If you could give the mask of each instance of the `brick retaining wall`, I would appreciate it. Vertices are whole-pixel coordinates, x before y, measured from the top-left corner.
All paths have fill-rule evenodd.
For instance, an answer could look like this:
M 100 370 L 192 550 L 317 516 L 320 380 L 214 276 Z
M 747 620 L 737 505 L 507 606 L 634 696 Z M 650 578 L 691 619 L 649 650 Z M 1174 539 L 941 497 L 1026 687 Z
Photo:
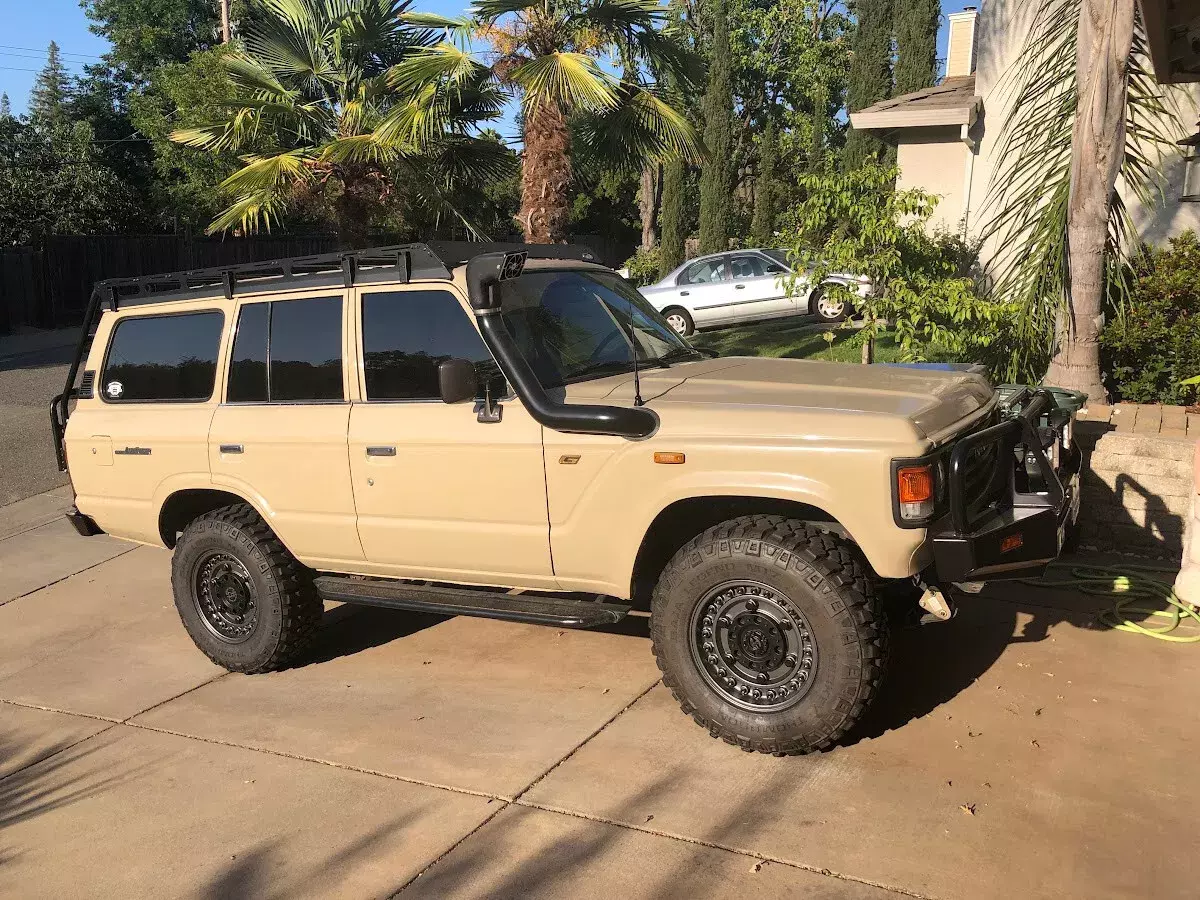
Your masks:
M 1196 488 L 1193 479 L 1193 465 L 1197 442 L 1184 438 L 1096 428 L 1098 423 L 1080 422 L 1077 427 L 1081 446 L 1086 454 L 1082 483 L 1081 545 L 1096 549 L 1178 559 L 1182 552 L 1182 537 Z

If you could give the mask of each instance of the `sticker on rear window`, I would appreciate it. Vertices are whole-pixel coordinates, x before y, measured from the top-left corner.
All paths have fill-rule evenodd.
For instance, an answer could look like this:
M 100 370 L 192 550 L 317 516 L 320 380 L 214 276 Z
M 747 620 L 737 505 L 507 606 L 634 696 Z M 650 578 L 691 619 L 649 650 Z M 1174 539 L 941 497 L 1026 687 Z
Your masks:
M 118 399 L 124 394 L 124 387 L 122 383 L 116 380 L 108 382 L 105 388 L 107 396 L 112 399 Z

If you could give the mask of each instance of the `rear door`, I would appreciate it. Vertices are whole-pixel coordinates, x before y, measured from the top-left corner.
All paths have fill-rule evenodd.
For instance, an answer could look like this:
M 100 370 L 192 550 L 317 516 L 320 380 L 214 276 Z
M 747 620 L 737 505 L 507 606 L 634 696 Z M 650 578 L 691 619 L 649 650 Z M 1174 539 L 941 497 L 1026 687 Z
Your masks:
M 207 443 L 213 481 L 257 500 L 277 534 L 295 555 L 311 566 L 335 565 L 362 559 L 347 454 L 347 435 L 350 412 L 344 373 L 348 335 L 346 292 L 339 288 L 262 298 L 248 298 L 239 303 L 224 400 L 214 415 Z

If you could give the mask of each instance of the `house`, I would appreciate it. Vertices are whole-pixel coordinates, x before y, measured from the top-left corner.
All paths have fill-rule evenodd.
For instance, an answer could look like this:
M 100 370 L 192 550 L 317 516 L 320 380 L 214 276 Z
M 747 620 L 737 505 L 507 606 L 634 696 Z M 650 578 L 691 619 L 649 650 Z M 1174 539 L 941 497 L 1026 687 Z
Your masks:
M 1009 116 L 1015 79 L 1011 72 L 1032 23 L 1037 4 L 1022 0 L 986 0 L 979 9 L 970 8 L 948 15 L 949 33 L 945 78 L 937 86 L 881 101 L 850 115 L 852 127 L 873 132 L 896 147 L 899 188 L 920 188 L 941 198 L 931 223 L 972 237 L 983 234 L 996 201 L 988 194 L 1001 155 L 1003 126 Z M 1147 0 L 1142 4 L 1152 57 L 1161 84 L 1200 79 L 1200 2 Z M 1185 187 L 1185 155 L 1170 152 L 1162 161 L 1162 197 L 1149 207 L 1130 197 L 1125 198 L 1135 225 L 1143 239 L 1156 244 L 1188 228 L 1200 229 L 1200 168 Z M 1175 140 L 1195 132 L 1195 91 L 1173 88 L 1184 128 Z M 1170 51 L 1188 70 L 1187 79 L 1159 74 L 1160 58 L 1165 67 Z M 1175 15 L 1186 23 L 1168 36 L 1165 16 Z M 1179 13 L 1182 7 L 1193 8 L 1190 17 Z M 985 263 L 991 254 L 985 244 L 983 255 Z

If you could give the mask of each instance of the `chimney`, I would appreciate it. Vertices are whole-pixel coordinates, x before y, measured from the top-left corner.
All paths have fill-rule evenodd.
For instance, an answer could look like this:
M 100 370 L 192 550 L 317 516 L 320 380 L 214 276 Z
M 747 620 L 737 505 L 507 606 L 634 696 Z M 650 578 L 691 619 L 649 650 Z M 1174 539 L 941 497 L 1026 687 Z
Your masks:
M 948 14 L 949 32 L 945 78 L 969 76 L 975 73 L 975 50 L 976 24 L 978 13 L 975 7 L 965 7 L 962 12 Z

